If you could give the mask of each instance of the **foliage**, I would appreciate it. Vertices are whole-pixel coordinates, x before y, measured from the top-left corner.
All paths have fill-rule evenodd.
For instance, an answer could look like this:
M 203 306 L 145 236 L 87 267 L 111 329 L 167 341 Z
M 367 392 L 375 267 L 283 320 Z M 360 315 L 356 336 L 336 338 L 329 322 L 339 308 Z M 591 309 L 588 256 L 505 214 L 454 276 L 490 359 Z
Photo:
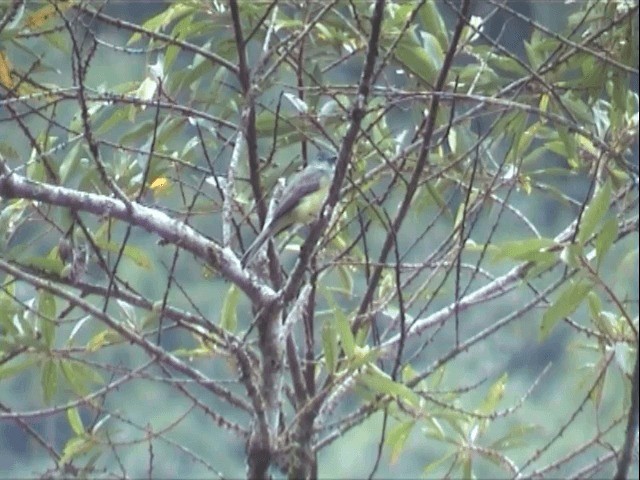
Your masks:
M 440 477 L 625 476 L 637 447 L 638 373 L 638 7 L 637 2 L 590 0 L 564 7 L 563 25 L 554 29 L 504 2 L 402 1 L 263 2 L 186 0 L 121 7 L 117 2 L 4 2 L 0 12 L 0 427 L 28 469 L 9 473 L 66 476 L 266 476 L 277 471 L 294 477 L 383 475 Z M 338 154 L 330 192 L 317 221 L 279 236 L 244 269 L 241 254 L 268 218 L 285 179 L 324 150 Z M 511 21 L 528 34 L 517 46 L 500 41 Z M 364 462 L 350 452 L 370 449 Z M 494 30 L 496 18 L 506 19 L 502 29 Z

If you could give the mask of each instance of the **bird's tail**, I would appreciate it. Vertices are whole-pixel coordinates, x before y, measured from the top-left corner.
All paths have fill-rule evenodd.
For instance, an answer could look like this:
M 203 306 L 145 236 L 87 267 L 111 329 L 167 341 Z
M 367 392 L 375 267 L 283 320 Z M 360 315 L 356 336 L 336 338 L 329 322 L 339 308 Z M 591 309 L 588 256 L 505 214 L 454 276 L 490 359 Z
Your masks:
M 243 255 L 241 261 L 242 268 L 246 267 L 265 242 L 271 235 L 273 230 L 270 225 L 269 227 L 265 227 L 247 249 Z

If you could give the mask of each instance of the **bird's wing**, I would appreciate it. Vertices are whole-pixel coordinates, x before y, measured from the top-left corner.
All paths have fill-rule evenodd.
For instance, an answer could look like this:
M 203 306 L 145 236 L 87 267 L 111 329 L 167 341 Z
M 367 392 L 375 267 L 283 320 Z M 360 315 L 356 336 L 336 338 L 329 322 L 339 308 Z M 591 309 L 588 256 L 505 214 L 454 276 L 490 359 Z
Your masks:
M 299 174 L 291 179 L 288 187 L 286 187 L 274 214 L 272 223 L 276 223 L 279 219 L 284 217 L 288 213 L 298 204 L 301 198 L 312 193 L 320 188 L 320 181 L 322 177 L 322 172 L 317 171 L 303 171 Z M 279 230 L 276 234 L 290 225 L 278 225 Z

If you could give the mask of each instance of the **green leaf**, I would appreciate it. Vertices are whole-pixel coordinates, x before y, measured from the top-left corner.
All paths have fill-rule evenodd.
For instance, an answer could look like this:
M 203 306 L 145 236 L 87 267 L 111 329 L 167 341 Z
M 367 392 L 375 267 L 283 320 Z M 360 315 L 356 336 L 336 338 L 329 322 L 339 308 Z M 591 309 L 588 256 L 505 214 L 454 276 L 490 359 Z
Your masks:
M 76 435 L 81 435 L 85 433 L 83 423 L 78 411 L 75 407 L 67 408 L 66 412 L 68 421 L 72 429 Z
M 87 343 L 85 347 L 89 352 L 95 352 L 104 346 L 120 342 L 122 339 L 121 335 L 115 331 L 108 329 L 99 332 L 92 337 Z
M 442 182 L 432 181 L 427 181 L 418 190 L 416 196 L 416 208 L 414 213 L 417 219 L 425 218 L 418 212 L 423 212 L 423 209 L 430 206 L 434 203 L 440 208 L 447 217 L 452 218 L 453 215 L 445 199 L 441 194 Z
M 8 279 L 3 285 L 0 285 L 0 329 L 3 333 L 0 336 L 0 341 L 5 335 L 5 337 L 9 334 L 14 334 L 18 331 L 15 324 L 13 322 L 13 317 L 20 314 L 18 313 L 22 310 L 20 308 L 9 294 L 13 294 L 13 287 L 16 283 L 12 283 L 12 279 Z
M 343 265 L 339 265 L 337 269 L 337 273 L 342 287 L 339 291 L 343 292 L 347 298 L 351 298 L 353 291 L 353 274 L 351 269 L 347 266 Z M 337 237 L 338 240 L 342 240 L 340 234 Z
M 602 303 L 597 293 L 593 291 L 590 291 L 587 296 L 587 302 L 589 309 L 592 318 L 598 317 L 602 311 Z
M 460 463 L 462 464 L 462 468 L 463 472 L 462 477 L 468 479 L 475 478 L 472 467 L 472 455 L 468 454 L 462 454 Z
M 322 288 L 322 292 L 331 310 L 332 318 L 328 319 L 326 323 L 331 323 L 331 328 L 334 328 L 339 336 L 343 348 L 347 357 L 351 358 L 354 354 L 356 344 L 354 336 L 351 331 L 350 322 L 333 296 L 331 288 Z
M 436 439 L 440 441 L 445 440 L 446 436 L 445 432 L 443 428 L 438 419 L 428 414 L 424 420 L 426 424 L 423 428 L 424 434 L 432 438 Z
M 446 368 L 446 364 L 444 364 L 437 368 L 429 377 L 429 385 L 432 390 L 436 390 L 440 389 L 445 376 Z
M 545 340 L 559 320 L 566 317 L 575 311 L 583 300 L 592 289 L 593 285 L 586 281 L 579 281 L 577 282 L 570 282 L 551 306 L 547 310 L 544 314 L 542 322 L 540 327 L 539 338 L 541 342 Z
M 70 175 L 76 172 L 80 161 L 79 148 L 80 150 L 80 144 L 76 144 L 62 162 L 59 170 L 60 180 L 62 184 L 66 184 L 67 181 Z
M 609 218 L 604 224 L 597 236 L 595 242 L 597 265 L 600 266 L 602 260 L 613 244 L 618 236 L 618 224 L 616 218 Z
M 590 393 L 590 398 L 594 403 L 597 409 L 601 404 L 603 396 L 606 377 L 608 373 L 608 370 L 605 370 L 603 374 L 599 376 L 593 388 Z M 601 360 L 597 367 L 598 371 L 604 367 Z
M 237 328 L 237 307 L 240 296 L 240 291 L 234 283 L 228 290 L 223 301 L 220 322 L 220 327 L 230 332 L 235 332 Z
M 27 327 L 28 331 L 27 332 L 6 337 L 0 336 L 0 345 L 3 349 L 8 350 L 22 349 L 25 347 L 30 348 L 38 352 L 46 352 L 47 350 L 43 345 L 39 335 L 30 328 L 33 321 L 32 315 L 30 316 L 23 322 L 21 322 L 21 329 Z
M 162 301 L 157 301 L 152 304 L 152 309 L 146 313 L 144 315 L 141 325 L 141 330 L 145 330 L 152 327 L 156 327 L 158 324 L 162 314 Z
M 82 382 L 80 378 L 76 373 L 75 369 L 75 365 L 78 363 L 67 360 L 63 360 L 59 363 L 64 376 L 74 392 L 79 395 L 82 396 L 86 395 L 88 392 L 86 385 Z
M 11 364 L 11 362 L 6 363 L 0 366 L 0 380 L 5 378 L 9 378 L 16 375 L 24 370 L 28 369 L 36 363 L 37 359 L 32 359 L 16 364 Z
M 495 86 L 500 85 L 506 78 L 497 74 L 493 69 L 485 65 L 481 66 L 474 64 L 470 64 L 463 67 L 459 70 L 458 77 L 460 83 L 466 85 L 474 84 L 476 88 L 495 88 Z
M 341 343 L 347 357 L 350 358 L 354 355 L 356 344 L 348 319 L 340 309 L 338 307 L 334 308 L 335 324 L 340 337 Z
M 60 274 L 64 266 L 62 262 L 58 257 L 54 258 L 46 257 L 29 257 L 27 258 L 23 258 L 21 263 L 26 266 L 34 267 L 43 271 L 47 273 Z M 15 259 L 15 254 L 13 250 L 12 251 L 10 257 Z
M 133 261 L 136 265 L 150 271 L 152 264 L 151 259 L 143 249 L 133 245 L 126 245 L 122 251 L 124 257 Z M 122 244 L 112 241 L 106 241 L 98 236 L 94 240 L 95 244 L 102 249 L 115 253 L 119 253 L 122 248 Z
M 179 71 L 174 73 L 171 79 L 171 86 L 173 90 L 185 90 L 189 89 L 195 91 L 197 90 L 198 84 L 203 78 L 216 78 L 217 72 L 222 71 L 226 73 L 226 69 L 213 69 L 213 64 L 200 55 L 195 55 L 191 67 Z M 210 101 L 210 97 L 206 97 L 205 101 Z M 206 49 L 208 44 L 201 46 Z M 211 94 L 218 95 L 214 90 Z
M 525 52 L 530 65 L 535 69 L 541 62 L 540 56 L 537 51 L 530 42 L 524 41 Z
M 590 124 L 593 120 L 593 115 L 591 107 L 586 103 L 584 98 L 580 97 L 577 93 L 570 88 L 566 93 L 561 96 L 561 99 L 563 103 L 575 116 L 579 123 L 586 124 Z M 573 86 L 573 83 L 568 84 Z
M 116 108 L 112 115 L 100 123 L 99 122 L 95 132 L 97 136 L 103 135 L 109 131 L 114 127 L 123 125 L 123 122 L 127 119 L 129 111 L 125 108 L 120 107 L 118 108 L 113 107 L 109 107 L 109 110 Z
M 563 247 L 560 254 L 560 259 L 569 266 L 573 268 L 578 268 L 580 264 L 580 259 L 583 254 L 583 247 L 578 244 L 568 244 Z
M 448 47 L 448 37 L 445 23 L 438 10 L 436 2 L 433 0 L 427 0 L 418 11 L 418 15 L 426 31 L 434 36 L 438 41 L 441 50 L 446 50 Z
M 0 252 L 5 256 L 4 251 L 7 246 L 7 242 L 18 227 L 23 223 L 25 216 L 25 212 L 29 207 L 29 202 L 23 199 L 6 200 L 2 199 L 3 205 L 0 209 L 0 232 L 3 232 L 0 236 Z
M 512 73 L 519 76 L 523 76 L 527 74 L 526 69 L 522 65 L 512 58 L 502 55 L 497 54 L 493 52 L 489 52 L 486 58 L 487 64 L 494 69 L 498 69 L 503 71 L 507 73 Z
M 597 226 L 609 209 L 611 196 L 611 183 L 608 179 L 595 193 L 591 201 L 585 210 L 581 221 L 577 238 L 578 242 L 583 245 L 591 236 L 595 231 Z
M 95 440 L 91 437 L 84 435 L 71 438 L 65 445 L 63 450 L 63 454 L 59 461 L 62 464 L 66 464 L 71 460 L 91 450 L 95 445 Z
M 407 440 L 415 424 L 413 420 L 397 424 L 389 430 L 384 442 L 390 449 L 390 462 L 392 465 L 396 463 L 405 446 Z
M 557 151 L 554 149 L 552 144 L 548 144 L 549 148 L 559 154 L 564 155 L 569 165 L 573 168 L 577 167 L 577 145 L 574 137 L 569 134 L 567 129 L 562 127 L 558 127 L 557 132 L 559 138 L 564 148 L 562 151 Z
M 458 441 L 466 439 L 468 436 L 468 417 L 458 412 L 451 411 L 451 412 L 445 410 L 439 413 L 439 419 L 447 423 L 456 433 L 458 437 Z
M 196 23 L 193 13 L 180 19 L 174 26 L 171 32 L 171 37 L 180 40 L 182 40 L 190 34 L 191 26 Z M 165 67 L 168 73 L 170 71 L 172 66 L 179 53 L 181 52 L 181 48 L 176 45 L 169 45 L 165 50 Z M 211 23 L 208 21 L 209 27 L 211 27 Z
M 34 359 L 12 365 L 11 362 L 6 363 L 0 366 L 0 381 L 4 378 L 9 378 L 31 367 L 37 361 Z
M 64 376 L 72 390 L 79 396 L 86 396 L 89 392 L 88 384 L 103 384 L 104 382 L 100 375 L 95 371 L 80 362 L 65 359 L 60 361 L 60 366 Z
M 101 102 L 97 103 L 92 103 L 88 104 L 87 109 L 88 118 L 91 118 L 90 122 L 99 122 L 104 112 L 105 104 Z M 75 133 L 83 130 L 84 126 L 84 119 L 81 111 L 77 111 L 75 115 L 72 118 L 69 124 L 69 131 Z
M 56 305 L 54 296 L 49 291 L 40 290 L 37 295 L 38 315 L 38 320 L 45 344 L 50 348 L 53 344 L 55 329 Z
M 636 359 L 637 354 L 633 347 L 629 344 L 620 342 L 616 342 L 614 349 L 614 357 L 616 362 L 621 369 L 623 373 L 631 377 L 633 373 L 633 370 Z
M 409 37 L 405 36 L 399 42 L 394 53 L 396 58 L 407 70 L 423 80 L 429 85 L 434 85 L 439 69 L 437 60 L 428 54 L 428 53 L 417 41 L 414 36 Z M 431 47 L 436 51 L 437 41 L 432 35 L 426 34 L 430 38 L 429 42 Z M 440 58 L 440 66 L 442 62 L 442 58 Z
M 450 130 L 448 139 L 449 147 L 454 155 L 468 155 L 468 152 L 473 150 L 478 141 L 478 137 L 467 124 L 454 126 Z M 445 206 L 448 202 L 444 202 Z
M 152 121 L 146 121 L 142 122 L 135 122 L 137 126 L 127 131 L 129 132 L 125 134 L 120 138 L 119 142 L 122 146 L 133 144 L 137 142 L 145 142 L 155 127 L 155 123 Z M 132 107 L 133 111 L 137 111 L 137 107 Z
M 508 376 L 505 372 L 490 388 L 480 408 L 480 412 L 487 414 L 493 412 L 496 408 L 498 404 L 504 396 L 505 387 Z
M 523 261 L 534 261 L 539 262 L 555 256 L 552 252 L 548 252 L 545 250 L 556 244 L 552 239 L 544 238 L 531 238 L 531 239 L 507 242 L 500 245 L 494 245 L 493 261 L 497 261 L 506 258 Z
M 168 119 L 162 122 L 159 126 L 157 132 L 157 141 L 156 139 L 158 145 L 165 145 L 167 144 L 178 135 L 182 134 L 184 125 L 186 120 L 182 118 L 174 118 L 172 119 Z
M 525 131 L 523 131 L 521 135 L 517 141 L 516 156 L 521 157 L 528 151 L 530 146 L 533 141 L 539 139 L 539 133 L 543 126 L 543 123 L 536 122 L 531 125 L 527 127 Z
M 451 459 L 453 458 L 455 464 L 456 460 L 457 452 L 452 451 L 442 457 L 426 465 L 423 470 L 423 477 L 428 478 L 435 478 L 433 474 L 434 471 L 446 463 L 448 468 L 450 468 Z M 439 476 L 442 477 L 442 475 Z
M 337 363 L 337 357 L 339 353 L 338 348 L 338 334 L 334 324 L 330 321 L 325 321 L 322 330 L 322 340 L 325 364 L 328 372 L 333 373 L 336 371 Z
M 304 138 L 304 132 L 310 131 L 312 126 L 308 120 L 298 115 L 281 115 L 278 122 L 278 135 L 283 137 L 290 136 L 289 139 L 293 138 L 300 139 Z M 276 125 L 276 118 L 274 113 L 265 110 L 259 113 L 256 118 L 256 132 L 262 137 L 267 137 L 271 136 Z
M 380 393 L 400 398 L 415 406 L 419 406 L 419 399 L 418 395 L 405 385 L 395 381 L 386 373 L 373 364 L 371 362 L 367 367 L 366 371 L 358 378 L 364 384 L 371 389 Z
M 41 384 L 43 391 L 43 399 L 46 404 L 50 404 L 50 402 L 57 390 L 58 373 L 57 369 L 57 365 L 55 361 L 49 359 L 44 362 L 42 370 L 41 380 Z
M 444 53 L 443 49 L 440 45 L 437 38 L 432 34 L 428 32 L 420 32 L 420 36 L 422 41 L 422 46 L 425 51 L 427 55 L 431 60 L 430 64 L 433 64 L 438 72 L 441 70 L 443 64 L 444 58 Z
M 168 25 L 168 24 L 193 11 L 193 7 L 186 4 L 182 4 L 181 2 L 177 2 L 177 3 L 163 10 L 157 15 L 144 22 L 143 27 L 147 30 L 158 32 Z M 136 42 L 142 38 L 141 33 L 134 33 L 127 42 L 128 46 Z
M 511 426 L 506 434 L 490 444 L 490 448 L 494 450 L 501 451 L 509 449 L 518 448 L 527 445 L 530 441 L 524 437 L 526 437 L 537 431 L 541 431 L 541 427 L 531 424 L 529 425 L 521 424 Z
M 4 156 L 6 160 L 11 160 L 13 161 L 21 158 L 21 154 L 18 154 L 17 150 L 13 146 L 8 144 L 3 141 L 0 141 L 0 154 Z M 11 202 L 17 201 L 16 199 Z

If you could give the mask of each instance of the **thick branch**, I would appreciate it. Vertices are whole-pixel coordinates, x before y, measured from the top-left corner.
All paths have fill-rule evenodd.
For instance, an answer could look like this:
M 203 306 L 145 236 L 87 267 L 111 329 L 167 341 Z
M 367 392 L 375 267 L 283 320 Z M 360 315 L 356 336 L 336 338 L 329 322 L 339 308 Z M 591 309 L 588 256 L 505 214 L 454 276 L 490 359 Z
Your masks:
M 0 176 L 0 196 L 7 198 L 25 198 L 63 207 L 67 207 L 73 210 L 90 212 L 96 215 L 112 217 L 142 228 L 169 243 L 180 246 L 222 273 L 227 278 L 236 284 L 255 303 L 267 305 L 273 302 L 276 297 L 274 292 L 266 286 L 253 283 L 242 269 L 233 251 L 227 248 L 222 248 L 216 243 L 204 237 L 194 229 L 183 222 L 176 220 L 157 210 L 132 202 L 128 204 L 114 198 L 34 181 L 6 170 Z

